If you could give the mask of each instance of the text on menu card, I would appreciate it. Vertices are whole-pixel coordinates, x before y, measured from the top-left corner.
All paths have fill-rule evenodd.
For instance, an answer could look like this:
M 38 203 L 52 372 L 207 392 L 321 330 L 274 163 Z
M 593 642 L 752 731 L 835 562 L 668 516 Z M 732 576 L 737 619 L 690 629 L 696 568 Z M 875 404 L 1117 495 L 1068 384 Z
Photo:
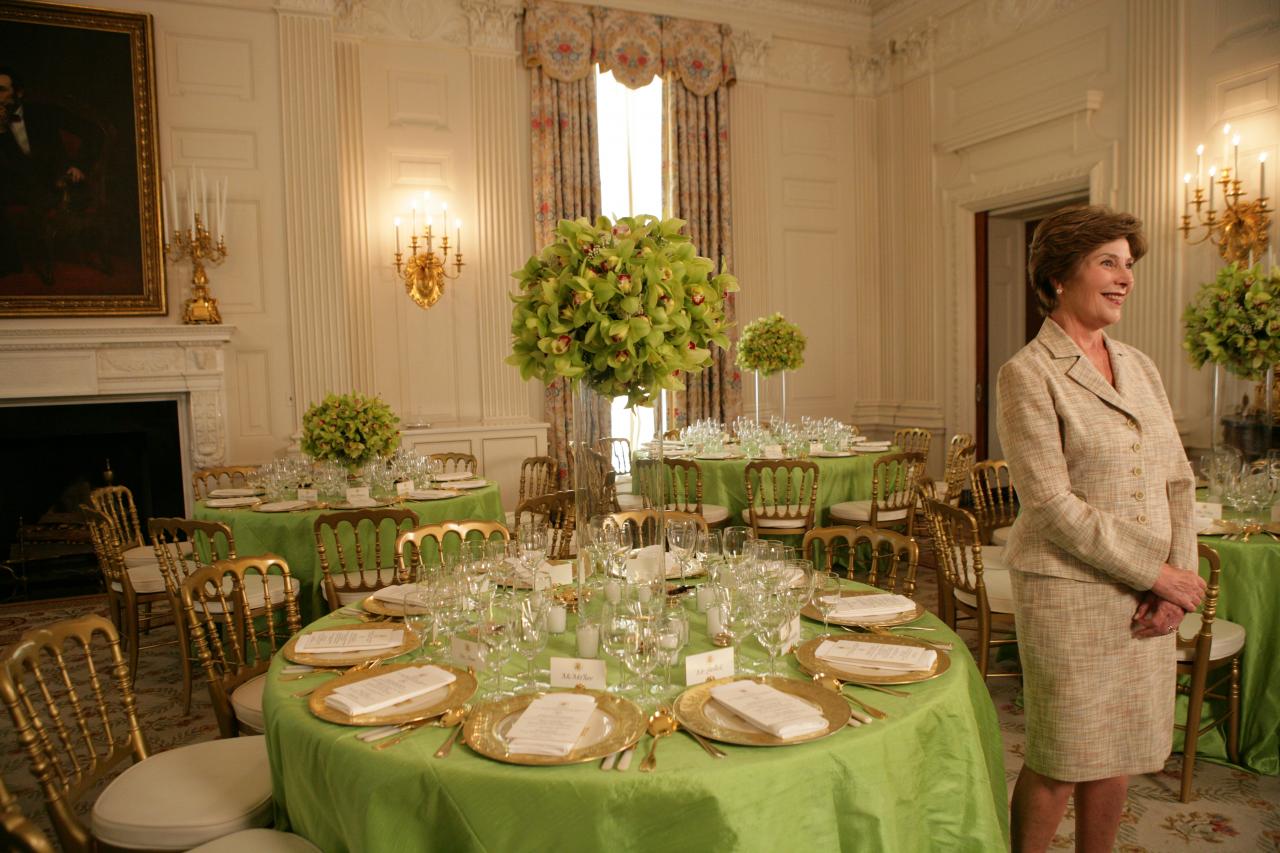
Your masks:
M 606 666 L 603 660 L 579 658 L 551 657 L 550 662 L 550 687 L 574 687 L 581 685 L 586 688 L 602 690 L 606 689 Z

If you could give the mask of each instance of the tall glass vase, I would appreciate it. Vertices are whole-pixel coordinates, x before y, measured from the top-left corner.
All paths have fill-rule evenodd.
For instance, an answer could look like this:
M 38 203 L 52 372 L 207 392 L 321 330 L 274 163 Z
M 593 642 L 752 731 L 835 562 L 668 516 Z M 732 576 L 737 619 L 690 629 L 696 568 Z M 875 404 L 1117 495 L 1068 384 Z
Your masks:
M 781 419 L 782 423 L 787 423 L 787 370 L 780 371 L 781 381 Z
M 575 530 L 585 530 L 591 518 L 606 515 L 614 511 L 614 485 L 607 451 L 596 448 L 600 439 L 610 437 L 611 427 L 609 421 L 610 401 L 583 382 L 574 385 L 572 396 L 573 414 L 570 441 L 570 459 L 574 500 Z
M 760 371 L 753 371 L 754 383 L 755 422 L 757 426 L 760 424 L 761 397 Z

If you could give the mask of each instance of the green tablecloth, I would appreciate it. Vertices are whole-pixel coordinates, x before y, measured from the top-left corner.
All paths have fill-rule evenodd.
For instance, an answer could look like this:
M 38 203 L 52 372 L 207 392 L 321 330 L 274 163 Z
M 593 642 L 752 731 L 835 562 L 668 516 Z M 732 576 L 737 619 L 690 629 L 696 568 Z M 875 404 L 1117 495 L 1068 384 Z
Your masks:
M 551 768 L 511 766 L 484 758 L 459 745 L 446 760 L 431 757 L 446 732 L 426 727 L 388 750 L 378 751 L 355 737 L 357 730 L 317 720 L 293 693 L 324 678 L 281 682 L 282 658 L 274 661 L 263 700 L 279 827 L 286 825 L 326 851 L 634 851 L 699 850 L 991 851 L 1008 848 L 1007 803 L 1000 731 L 992 702 L 964 645 L 930 615 L 922 623 L 940 628 L 933 637 L 955 642 L 951 670 L 935 680 L 907 687 L 910 699 L 859 690 L 858 695 L 891 716 L 888 720 L 841 732 L 811 744 L 782 748 L 725 747 L 729 757 L 713 761 L 691 739 L 679 734 L 662 742 L 656 772 L 639 773 L 640 753 L 627 772 L 601 772 L 595 763 Z M 704 621 L 695 616 L 689 654 L 709 650 Z M 547 655 L 572 655 L 572 617 L 569 632 L 554 638 Z M 804 623 L 807 637 L 820 632 L 822 626 Z M 349 620 L 328 616 L 324 625 L 349 624 Z M 745 654 L 763 661 L 753 641 Z M 801 675 L 789 659 L 782 668 Z
M 292 574 L 301 584 L 299 603 L 304 622 L 317 618 L 328 610 L 323 593 L 323 577 L 316 552 L 313 521 L 325 511 L 318 510 L 282 513 L 262 513 L 247 509 L 221 509 L 208 507 L 197 501 L 195 515 L 197 519 L 223 522 L 231 528 L 238 554 L 242 556 L 271 553 L 284 557 Z M 505 521 L 498 486 L 491 484 L 447 499 L 431 501 L 407 501 L 403 506 L 414 511 L 421 524 L 466 520 Z
M 819 484 L 814 523 L 819 526 L 827 524 L 826 511 L 831 505 L 847 501 L 870 499 L 872 484 L 872 471 L 875 460 L 884 454 L 858 454 L 843 458 L 811 458 L 819 467 Z M 730 524 L 743 524 L 742 511 L 748 507 L 745 485 L 745 470 L 750 460 L 743 458 L 723 460 L 696 459 L 702 472 L 703 488 L 703 502 L 727 507 L 730 512 Z M 637 494 L 641 484 L 633 477 L 632 488 Z
M 1245 627 L 1246 638 L 1241 668 L 1240 758 L 1245 767 L 1255 772 L 1270 775 L 1280 774 L 1280 624 L 1280 543 L 1264 535 L 1252 537 L 1249 542 L 1230 541 L 1220 537 L 1200 537 L 1200 541 L 1219 552 L 1221 569 L 1217 616 Z M 1197 749 L 1197 755 L 1226 760 L 1225 740 L 1220 728 L 1201 736 Z M 1186 697 L 1179 697 L 1179 720 L 1185 720 Z M 1182 733 L 1175 731 L 1175 749 L 1181 749 Z M 1201 561 L 1201 574 L 1208 577 L 1208 565 Z M 1215 704 L 1211 712 L 1216 716 L 1223 709 Z

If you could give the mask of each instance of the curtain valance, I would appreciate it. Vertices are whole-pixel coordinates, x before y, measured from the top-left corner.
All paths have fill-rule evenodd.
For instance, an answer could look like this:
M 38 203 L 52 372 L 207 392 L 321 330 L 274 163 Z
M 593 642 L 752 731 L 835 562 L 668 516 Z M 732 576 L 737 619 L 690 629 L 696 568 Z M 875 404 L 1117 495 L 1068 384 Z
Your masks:
M 526 67 L 541 67 L 550 78 L 566 82 L 580 79 L 590 73 L 594 64 L 613 73 L 615 78 L 632 89 L 648 84 L 655 75 L 673 75 L 695 94 L 705 96 L 736 80 L 728 25 L 544 0 L 531 5 L 524 14 L 524 51 Z

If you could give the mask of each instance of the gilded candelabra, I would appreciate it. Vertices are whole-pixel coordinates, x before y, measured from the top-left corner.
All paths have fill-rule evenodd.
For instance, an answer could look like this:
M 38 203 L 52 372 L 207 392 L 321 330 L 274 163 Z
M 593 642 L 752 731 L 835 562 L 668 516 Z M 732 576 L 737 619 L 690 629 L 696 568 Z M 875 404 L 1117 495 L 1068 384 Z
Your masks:
M 1193 245 L 1208 241 L 1217 247 L 1219 254 L 1228 263 L 1236 261 L 1247 265 L 1266 252 L 1269 241 L 1270 214 L 1265 181 L 1266 153 L 1259 156 L 1259 198 L 1245 202 L 1239 173 L 1238 154 L 1240 139 L 1238 135 L 1231 140 L 1234 148 L 1233 166 L 1224 165 L 1219 175 L 1215 166 L 1209 169 L 1207 200 L 1201 184 L 1200 172 L 1204 150 L 1204 145 L 1197 146 L 1197 171 L 1193 188 L 1191 172 L 1184 175 L 1184 206 L 1180 229 L 1187 240 Z M 1216 197 L 1220 187 L 1223 207 L 1216 210 Z M 1228 124 L 1224 129 L 1224 134 L 1231 129 Z
M 198 212 L 191 216 L 194 226 L 184 229 L 174 229 L 171 241 L 165 243 L 165 250 L 169 260 L 175 263 L 190 259 L 192 267 L 192 296 L 185 302 L 183 322 L 187 324 L 222 324 L 216 298 L 210 295 L 208 286 L 209 280 L 205 267 L 219 265 L 227 255 L 225 237 L 221 237 L 215 242 L 202 217 Z
M 446 226 L 439 242 L 439 256 L 435 252 L 433 228 L 430 222 L 424 227 L 420 240 L 416 230 L 411 233 L 407 260 L 401 250 L 399 238 L 399 220 L 396 220 L 396 251 L 394 257 L 396 270 L 402 276 L 406 292 L 419 307 L 426 309 L 434 305 L 442 295 L 446 281 L 458 278 L 463 264 L 460 248 L 460 228 L 452 262 L 449 257 L 450 247 Z M 456 267 L 453 274 L 447 273 L 447 266 L 451 263 Z

